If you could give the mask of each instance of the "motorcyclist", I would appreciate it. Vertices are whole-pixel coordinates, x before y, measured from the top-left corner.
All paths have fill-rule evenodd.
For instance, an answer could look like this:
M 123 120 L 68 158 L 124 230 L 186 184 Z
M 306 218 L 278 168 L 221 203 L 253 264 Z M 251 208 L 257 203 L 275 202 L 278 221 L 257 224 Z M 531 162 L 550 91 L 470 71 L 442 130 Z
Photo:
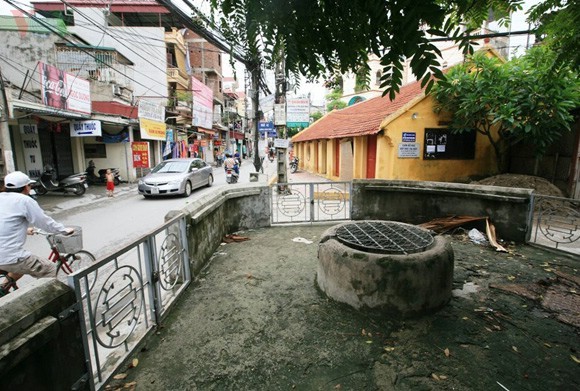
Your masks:
M 232 170 L 237 174 L 239 174 L 239 167 L 237 161 L 233 158 L 232 158 L 231 154 L 226 154 L 226 158 L 224 162 L 224 166 L 225 170 L 229 170 L 228 169 Z
M 4 180 L 5 184 L 5 191 L 0 194 L 0 269 L 7 272 L 7 277 L 0 288 L 0 297 L 5 293 L 4 288 L 13 282 L 18 280 L 26 273 L 38 278 L 47 277 L 55 277 L 57 272 L 57 265 L 47 259 L 36 256 L 24 249 L 27 234 L 31 235 L 35 232 L 28 225 L 33 225 L 51 233 L 73 234 L 74 230 L 66 227 L 45 214 L 36 201 L 29 197 L 31 186 L 35 181 L 31 180 L 26 174 L 17 171 L 7 175 Z

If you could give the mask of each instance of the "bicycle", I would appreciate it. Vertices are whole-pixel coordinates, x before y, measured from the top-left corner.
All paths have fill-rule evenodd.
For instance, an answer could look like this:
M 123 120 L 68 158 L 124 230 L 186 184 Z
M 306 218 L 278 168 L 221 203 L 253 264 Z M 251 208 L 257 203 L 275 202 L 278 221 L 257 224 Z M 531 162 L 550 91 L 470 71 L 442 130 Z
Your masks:
M 74 231 L 71 235 L 59 234 L 52 234 L 37 228 L 33 228 L 33 233 L 45 236 L 50 246 L 51 251 L 48 257 L 49 261 L 53 262 L 57 264 L 57 275 L 69 275 L 87 267 L 93 264 L 96 260 L 95 256 L 88 251 L 82 249 L 82 231 L 80 227 L 74 227 Z M 0 296 L 8 294 L 12 291 L 19 289 L 16 281 L 9 277 L 6 271 L 0 269 L 0 282 L 7 280 L 4 284 L 0 283 L 4 292 L 0 292 Z M 88 278 L 89 292 L 95 284 L 97 277 L 97 271 L 94 271 Z

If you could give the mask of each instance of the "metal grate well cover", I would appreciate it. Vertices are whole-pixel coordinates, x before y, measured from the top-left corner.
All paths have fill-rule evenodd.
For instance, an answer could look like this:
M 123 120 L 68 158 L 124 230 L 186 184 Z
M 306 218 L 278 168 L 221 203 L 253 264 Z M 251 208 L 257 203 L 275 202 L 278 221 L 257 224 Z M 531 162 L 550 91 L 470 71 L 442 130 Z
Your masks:
M 406 224 L 388 221 L 370 221 L 366 222 L 360 222 L 342 225 L 337 229 L 336 234 L 338 240 L 348 246 L 363 251 L 376 253 L 393 254 L 407 254 L 425 251 L 434 241 L 433 236 L 427 231 L 421 228 Z

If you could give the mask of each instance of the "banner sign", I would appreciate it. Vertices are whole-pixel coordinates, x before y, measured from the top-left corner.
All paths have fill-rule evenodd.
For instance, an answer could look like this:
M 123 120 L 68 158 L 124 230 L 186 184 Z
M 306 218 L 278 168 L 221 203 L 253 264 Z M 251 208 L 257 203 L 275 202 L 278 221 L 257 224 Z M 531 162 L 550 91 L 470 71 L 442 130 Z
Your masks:
M 308 127 L 310 123 L 310 103 L 309 99 L 288 99 L 286 107 L 286 127 Z
M 132 142 L 131 145 L 132 154 L 133 168 L 149 168 L 150 164 L 149 163 L 149 142 Z
M 38 61 L 38 66 L 40 74 L 42 100 L 44 105 L 59 109 L 75 111 L 87 114 L 91 114 L 91 104 L 90 85 L 89 81 L 80 78 L 75 75 L 67 73 L 53 66 Z
M 165 107 L 157 103 L 141 99 L 139 102 L 138 113 L 141 137 L 143 139 L 156 140 L 160 140 L 164 141 L 166 138 Z
M 20 131 L 23 148 L 24 159 L 27 175 L 31 178 L 38 178 L 41 176 L 43 167 L 42 160 L 41 150 L 39 141 L 38 128 L 36 124 L 20 124 Z
M 70 121 L 70 137 L 81 137 L 102 136 L 101 121 L 97 120 L 89 120 L 85 121 Z
M 202 82 L 194 77 L 191 78 L 193 103 L 192 114 L 192 125 L 202 127 L 207 129 L 211 129 L 213 124 L 213 91 Z

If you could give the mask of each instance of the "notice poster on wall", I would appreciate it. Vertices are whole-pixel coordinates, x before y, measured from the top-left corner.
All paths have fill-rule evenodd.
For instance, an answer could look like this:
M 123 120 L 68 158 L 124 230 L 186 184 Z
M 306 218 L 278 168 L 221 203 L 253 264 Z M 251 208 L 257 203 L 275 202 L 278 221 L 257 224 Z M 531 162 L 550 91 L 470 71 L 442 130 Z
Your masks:
M 399 143 L 398 148 L 398 157 L 401 158 L 419 158 L 420 156 L 420 150 L 419 143 L 415 143 L 403 142 L 404 143 Z
M 165 111 L 165 107 L 156 102 L 140 99 L 138 109 L 138 114 L 141 138 L 151 140 L 158 140 L 165 141 L 166 137 Z
M 132 154 L 133 168 L 150 168 L 149 159 L 149 142 L 132 142 L 131 145 Z
M 39 139 L 38 128 L 36 124 L 20 124 L 20 131 L 23 148 L 23 152 L 26 170 L 27 175 L 31 178 L 40 178 L 42 171 L 42 157 Z

